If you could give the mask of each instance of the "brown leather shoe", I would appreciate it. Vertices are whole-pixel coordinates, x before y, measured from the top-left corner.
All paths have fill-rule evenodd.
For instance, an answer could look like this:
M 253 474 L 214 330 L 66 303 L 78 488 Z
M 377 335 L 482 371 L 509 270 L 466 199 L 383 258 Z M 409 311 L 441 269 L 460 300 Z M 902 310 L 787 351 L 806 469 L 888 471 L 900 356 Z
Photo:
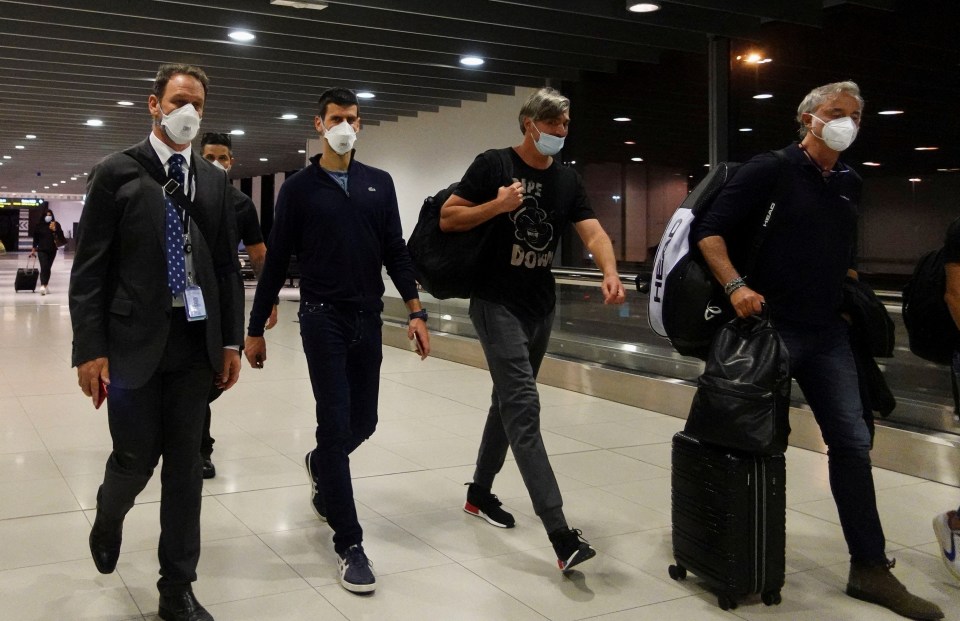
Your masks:
M 197 600 L 191 589 L 187 589 L 167 594 L 161 593 L 159 601 L 159 618 L 165 621 L 214 621 L 214 619 Z
M 944 618 L 942 610 L 935 604 L 909 593 L 906 588 L 890 571 L 895 564 L 895 560 L 887 564 L 869 566 L 855 563 L 851 563 L 846 593 L 852 597 L 882 606 L 904 617 L 920 621 L 935 621 Z

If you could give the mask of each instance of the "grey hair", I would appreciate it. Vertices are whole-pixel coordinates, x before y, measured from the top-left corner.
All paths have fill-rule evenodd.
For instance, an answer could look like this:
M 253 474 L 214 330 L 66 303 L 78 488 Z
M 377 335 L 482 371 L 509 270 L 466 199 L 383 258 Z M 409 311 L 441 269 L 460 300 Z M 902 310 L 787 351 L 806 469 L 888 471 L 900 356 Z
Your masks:
M 569 110 L 570 100 L 551 87 L 544 87 L 533 93 L 527 100 L 521 109 L 518 117 L 521 132 L 525 134 L 524 119 L 529 117 L 534 121 L 546 119 L 553 119 L 561 116 Z
M 855 82 L 847 80 L 828 84 L 814 88 L 804 98 L 798 107 L 796 119 L 800 125 L 799 134 L 802 139 L 808 131 L 802 120 L 803 114 L 812 113 L 816 110 L 825 102 L 843 94 L 847 94 L 855 98 L 862 110 L 864 106 L 864 101 L 861 95 L 859 86 Z

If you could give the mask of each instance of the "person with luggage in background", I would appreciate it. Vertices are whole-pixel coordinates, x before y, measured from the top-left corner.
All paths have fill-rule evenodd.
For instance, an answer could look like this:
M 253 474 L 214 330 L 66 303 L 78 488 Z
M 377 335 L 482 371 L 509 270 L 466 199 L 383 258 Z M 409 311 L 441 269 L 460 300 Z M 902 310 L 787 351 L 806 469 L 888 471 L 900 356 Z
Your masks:
M 939 606 L 910 593 L 890 571 L 896 563 L 886 557 L 884 534 L 878 512 L 870 458 L 871 438 L 864 418 L 855 363 L 851 350 L 847 324 L 839 314 L 844 276 L 857 277 L 853 268 L 861 178 L 838 158 L 857 136 L 864 104 L 857 84 L 846 80 L 810 90 L 797 109 L 801 140 L 786 148 L 790 190 L 777 207 L 777 214 L 756 259 L 754 274 L 740 274 L 735 266 L 764 220 L 765 201 L 777 180 L 779 162 L 772 154 L 760 154 L 745 164 L 717 196 L 709 211 L 693 228 L 691 242 L 697 244 L 714 276 L 723 286 L 739 318 L 760 313 L 764 304 L 769 306 L 771 317 L 789 351 L 791 372 L 811 408 L 828 449 L 830 483 L 851 560 L 846 591 L 849 596 L 876 604 L 912 619 L 934 620 L 944 617 Z
M 948 228 L 943 249 L 943 256 L 945 272 L 945 290 L 944 299 L 950 314 L 959 330 L 960 328 L 960 219 L 956 219 Z M 950 573 L 960 582 L 960 561 L 957 554 L 958 543 L 960 543 L 960 508 L 937 515 L 933 520 L 933 528 L 939 545 L 941 557 Z M 952 364 L 954 373 L 960 374 L 960 343 L 955 340 Z
M 239 236 L 248 254 L 255 277 L 259 279 L 265 259 L 266 249 L 255 205 L 250 198 L 231 184 L 227 190 L 234 198 Z M 201 137 L 201 153 L 202 157 L 228 173 L 234 162 L 232 152 L 232 140 L 229 134 L 208 132 Z M 222 394 L 222 390 L 215 385 L 211 388 L 201 440 L 202 475 L 204 479 L 213 479 L 216 475 L 216 469 L 212 459 L 213 445 L 216 441 L 211 437 L 210 428 L 212 414 L 210 404 Z M 268 330 L 273 328 L 277 322 L 279 298 L 275 303 L 265 326 Z
M 38 222 L 34 229 L 33 236 L 33 245 L 30 256 L 36 256 L 40 266 L 40 294 L 45 296 L 49 292 L 48 285 L 51 274 L 51 268 L 59 248 L 67 243 L 60 223 L 56 221 L 53 210 L 47 209 L 42 221 Z
M 571 222 L 603 274 L 602 293 L 605 304 L 622 304 L 626 297 L 617 270 L 613 246 L 590 206 L 582 180 L 574 169 L 562 165 L 554 158 L 562 148 L 570 120 L 568 99 L 552 88 L 543 88 L 531 95 L 518 114 L 522 143 L 508 150 L 514 168 L 510 180 L 499 176 L 487 157 L 477 157 L 442 208 L 440 226 L 442 231 L 466 231 L 490 221 L 492 228 L 479 282 L 470 300 L 470 314 L 489 367 L 494 386 L 491 405 L 483 433 L 473 480 L 469 485 L 464 510 L 500 528 L 512 528 L 516 522 L 490 490 L 510 447 L 536 511 L 548 534 L 562 572 L 596 555 L 579 530 L 568 527 L 562 508 L 562 498 L 540 434 L 540 407 L 536 378 L 549 341 L 556 303 L 551 261 L 564 231 Z

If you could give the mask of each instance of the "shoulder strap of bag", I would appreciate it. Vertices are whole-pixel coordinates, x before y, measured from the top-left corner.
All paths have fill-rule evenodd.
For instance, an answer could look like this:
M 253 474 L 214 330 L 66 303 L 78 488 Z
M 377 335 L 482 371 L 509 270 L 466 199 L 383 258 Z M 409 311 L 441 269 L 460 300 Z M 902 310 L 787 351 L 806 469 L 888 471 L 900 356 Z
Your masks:
M 510 152 L 512 148 L 509 147 L 501 149 L 494 149 L 500 166 L 500 176 L 502 180 L 502 185 L 508 186 L 513 183 L 513 162 Z
M 124 151 L 124 154 L 135 160 L 161 187 L 166 194 L 170 196 L 185 213 L 190 214 L 191 203 L 180 186 L 175 182 L 167 177 L 162 167 L 157 167 L 155 162 L 141 153 L 136 151 Z
M 789 184 L 789 176 L 786 171 L 788 163 L 784 149 L 770 151 L 776 156 L 778 163 L 778 173 L 777 180 L 760 228 L 754 238 L 746 266 L 745 274 L 748 278 L 753 273 L 760 250 L 772 225 L 777 205 L 785 195 Z

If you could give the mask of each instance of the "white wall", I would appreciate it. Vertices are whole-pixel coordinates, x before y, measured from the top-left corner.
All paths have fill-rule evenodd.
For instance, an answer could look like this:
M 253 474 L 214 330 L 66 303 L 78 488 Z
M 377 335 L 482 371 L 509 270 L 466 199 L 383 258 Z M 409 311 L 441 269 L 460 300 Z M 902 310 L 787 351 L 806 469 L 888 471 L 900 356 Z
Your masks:
M 517 119 L 520 109 L 534 89 L 518 89 L 514 96 L 489 95 L 486 103 L 464 101 L 461 108 L 442 107 L 438 113 L 421 113 L 416 117 L 401 117 L 398 122 L 362 127 L 356 145 L 358 161 L 386 170 L 393 177 L 397 191 L 404 236 L 410 236 L 424 199 L 460 179 L 476 155 L 490 148 L 500 148 L 519 144 L 522 138 Z M 320 150 L 319 140 L 310 140 L 307 149 L 309 155 Z M 364 108 L 361 102 L 361 122 Z
M 79 222 L 83 206 L 83 201 L 63 201 L 51 200 L 49 207 L 53 212 L 67 237 L 72 237 L 74 224 Z

